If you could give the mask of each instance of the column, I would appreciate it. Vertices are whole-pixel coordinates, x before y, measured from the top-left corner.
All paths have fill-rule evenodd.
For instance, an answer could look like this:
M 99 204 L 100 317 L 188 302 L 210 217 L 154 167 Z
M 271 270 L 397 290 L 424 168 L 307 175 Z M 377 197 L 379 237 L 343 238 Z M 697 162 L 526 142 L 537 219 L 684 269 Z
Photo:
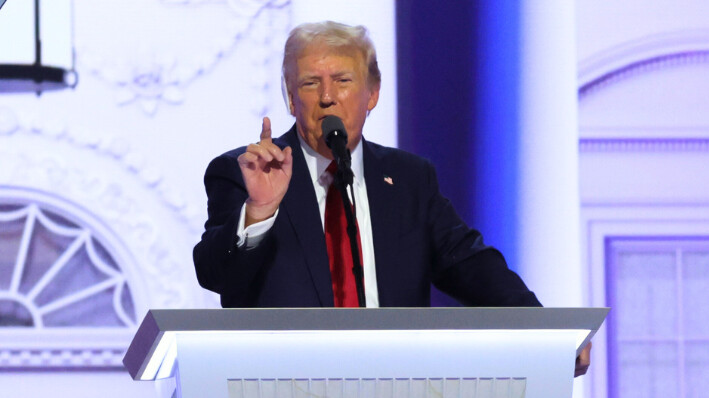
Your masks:
M 578 306 L 583 304 L 580 252 L 580 207 L 578 173 L 578 143 L 576 65 L 575 2 L 566 0 L 550 1 L 525 0 L 521 3 L 520 16 L 521 57 L 520 82 L 520 124 L 518 154 L 519 182 L 518 207 L 518 254 L 520 262 L 519 270 L 526 282 L 536 293 L 544 306 Z

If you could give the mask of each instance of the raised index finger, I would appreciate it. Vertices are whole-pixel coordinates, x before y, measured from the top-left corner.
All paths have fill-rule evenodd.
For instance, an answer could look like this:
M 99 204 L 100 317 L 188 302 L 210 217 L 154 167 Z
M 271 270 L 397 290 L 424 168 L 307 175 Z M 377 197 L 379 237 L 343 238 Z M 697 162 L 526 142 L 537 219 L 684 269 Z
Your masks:
M 269 143 L 271 140 L 271 123 L 269 118 L 264 116 L 262 126 L 262 131 L 260 135 L 260 140 L 262 141 L 267 140 Z

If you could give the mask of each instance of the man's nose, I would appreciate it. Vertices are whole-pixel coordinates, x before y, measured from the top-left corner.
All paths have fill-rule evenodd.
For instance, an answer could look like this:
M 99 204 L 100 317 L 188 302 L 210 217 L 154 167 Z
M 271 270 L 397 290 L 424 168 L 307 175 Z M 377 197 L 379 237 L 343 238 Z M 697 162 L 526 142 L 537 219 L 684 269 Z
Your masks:
M 327 107 L 331 106 L 335 104 L 336 95 L 335 90 L 336 90 L 335 85 L 330 82 L 325 81 L 321 84 L 320 101 L 320 107 Z

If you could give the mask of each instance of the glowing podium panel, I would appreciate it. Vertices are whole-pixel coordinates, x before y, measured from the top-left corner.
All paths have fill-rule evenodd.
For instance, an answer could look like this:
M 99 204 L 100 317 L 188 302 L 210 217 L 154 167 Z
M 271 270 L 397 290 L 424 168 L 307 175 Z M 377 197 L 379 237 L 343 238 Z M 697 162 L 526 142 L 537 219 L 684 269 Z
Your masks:
M 336 397 L 399 398 L 412 397 L 571 398 L 575 357 L 600 327 L 608 312 L 608 308 L 430 308 L 408 309 L 390 308 L 386 309 L 234 309 L 212 310 L 150 310 L 141 324 L 124 358 L 124 364 L 134 380 L 154 380 L 175 377 L 176 397 L 245 398 Z

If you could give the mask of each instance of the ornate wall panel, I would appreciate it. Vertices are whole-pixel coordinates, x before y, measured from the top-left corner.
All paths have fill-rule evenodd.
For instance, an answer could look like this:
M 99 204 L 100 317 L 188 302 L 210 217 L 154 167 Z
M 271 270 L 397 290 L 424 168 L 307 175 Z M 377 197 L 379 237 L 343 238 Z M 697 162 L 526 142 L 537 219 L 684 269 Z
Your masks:
M 704 384 L 693 375 L 708 365 L 686 355 L 697 343 L 700 350 L 707 341 L 687 339 L 686 314 L 690 313 L 690 303 L 698 298 L 695 286 L 707 270 L 707 262 L 688 260 L 709 250 L 709 191 L 703 171 L 709 166 L 709 119 L 705 110 L 709 81 L 709 31 L 692 30 L 651 35 L 607 49 L 581 62 L 579 68 L 580 158 L 583 240 L 588 276 L 587 303 L 598 306 L 614 305 L 607 326 L 594 341 L 594 363 L 588 392 L 592 397 L 645 396 L 649 393 L 677 396 L 691 396 Z M 706 315 L 697 314 L 692 325 L 709 325 Z
M 0 292 L 2 299 L 2 326 L 11 327 L 0 351 L 0 366 L 116 367 L 138 321 L 149 307 L 190 307 L 204 302 L 196 288 L 189 258 L 190 237 L 201 227 L 175 189 L 163 181 L 158 170 L 140 161 L 141 155 L 121 139 L 95 140 L 89 136 L 61 129 L 24 126 L 10 109 L 0 108 L 3 147 L 0 151 L 0 223 L 2 227 L 2 266 Z M 95 334 L 101 335 L 107 346 L 97 345 Z
M 240 50 L 252 61 L 253 72 L 251 104 L 259 114 L 265 113 L 271 104 L 263 91 L 269 91 L 265 84 L 272 78 L 270 64 L 278 59 L 282 36 L 288 29 L 287 10 L 291 0 L 163 0 L 149 2 L 133 7 L 130 24 L 115 20 L 116 29 L 131 29 L 131 34 L 124 36 L 122 42 L 106 47 L 105 42 L 115 40 L 115 32 L 104 25 L 101 15 L 126 6 L 126 1 L 92 4 L 80 10 L 88 16 L 77 27 L 80 33 L 77 45 L 79 67 L 109 86 L 118 105 L 136 105 L 147 115 L 153 116 L 161 105 L 179 105 L 185 101 L 185 94 L 191 84 L 210 75 L 219 64 Z M 257 45 L 245 51 L 239 46 L 245 42 Z M 96 19 L 102 21 L 101 25 L 87 22 Z
M 195 162 L 176 162 L 169 156 L 189 153 L 178 138 L 194 134 L 171 115 L 160 120 L 158 112 L 179 106 L 186 117 L 197 121 L 205 106 L 225 99 L 225 94 L 210 89 L 235 71 L 234 80 L 246 80 L 250 86 L 240 89 L 243 104 L 232 104 L 256 120 L 269 111 L 281 88 L 270 84 L 272 75 L 279 76 L 281 39 L 289 27 L 289 1 L 232 0 L 224 1 L 76 2 L 75 13 L 77 71 L 81 80 L 75 91 L 0 98 L 0 295 L 0 369 L 122 369 L 121 359 L 135 328 L 148 308 L 216 307 L 219 301 L 196 284 L 190 252 L 199 237 L 206 216 L 200 178 L 183 185 L 181 166 L 200 177 L 205 165 Z M 214 142 L 219 151 L 227 150 L 222 137 L 213 134 L 200 139 Z M 226 113 L 210 122 L 225 124 L 231 116 Z M 217 150 L 199 155 L 213 158 Z M 128 116 L 131 108 L 139 111 Z
M 709 202 L 709 191 L 697 180 L 698 174 L 691 172 L 705 168 L 709 146 L 709 114 L 704 110 L 709 87 L 709 40 L 709 31 L 690 32 L 658 35 L 618 46 L 583 62 L 580 68 L 579 102 L 581 167 L 582 180 L 581 191 L 583 203 L 686 203 Z

